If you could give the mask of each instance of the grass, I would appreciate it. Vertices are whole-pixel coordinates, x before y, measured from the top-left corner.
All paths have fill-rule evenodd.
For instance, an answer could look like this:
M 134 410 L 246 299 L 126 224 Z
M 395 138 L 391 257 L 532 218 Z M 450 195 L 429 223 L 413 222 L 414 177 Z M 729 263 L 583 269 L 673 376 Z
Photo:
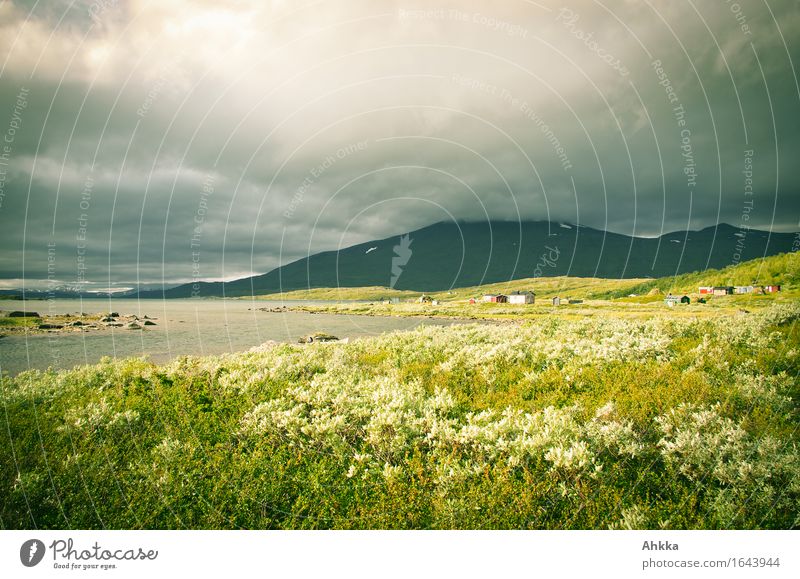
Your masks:
M 534 320 L 555 316 L 577 319 L 589 317 L 634 318 L 646 319 L 665 314 L 668 309 L 663 300 L 663 295 L 655 296 L 641 296 L 612 300 L 590 299 L 578 304 L 568 304 L 565 300 L 557 307 L 545 298 L 537 297 L 536 303 L 527 305 L 497 304 L 479 302 L 472 304 L 465 301 L 442 301 L 436 305 L 412 302 L 395 304 L 356 302 L 296 305 L 288 308 L 293 311 L 350 315 L 445 318 L 468 320 L 485 320 L 508 321 Z M 711 298 L 704 304 L 695 303 L 669 308 L 669 315 L 676 318 L 689 317 L 713 317 L 722 314 L 734 315 L 741 310 L 760 310 L 776 304 L 793 303 L 798 300 L 792 292 L 781 292 L 781 294 L 729 296 Z
M 609 279 L 570 277 L 566 276 L 531 278 L 464 288 L 455 288 L 449 291 L 426 294 L 441 302 L 464 301 L 490 293 L 507 293 L 526 290 L 534 291 L 540 301 L 554 297 L 601 300 L 611 300 L 622 299 L 629 302 L 645 303 L 662 299 L 645 295 L 653 289 L 666 293 L 696 294 L 699 286 L 742 285 L 781 285 L 790 297 L 800 297 L 800 292 L 796 288 L 800 279 L 800 256 L 797 252 L 777 255 L 741 263 L 722 269 L 715 269 L 655 279 Z M 318 288 L 259 296 L 255 299 L 317 300 L 324 301 L 381 301 L 397 297 L 405 301 L 421 297 L 422 292 L 405 291 L 376 287 L 359 288 Z M 630 294 L 637 294 L 629 299 Z
M 249 352 L 215 357 L 184 357 L 162 366 L 139 360 L 110 361 L 61 373 L 32 371 L 0 379 L 3 413 L 0 417 L 0 522 L 7 528 L 471 528 L 602 529 L 606 528 L 741 529 L 800 527 L 800 456 L 798 435 L 800 392 L 800 305 L 786 300 L 746 313 L 727 307 L 671 309 L 643 316 L 621 316 L 619 305 L 591 316 L 557 312 L 514 323 L 429 327 L 341 344 L 272 344 Z M 627 310 L 651 307 L 627 304 Z
M 0 329 L 23 329 L 27 328 L 34 329 L 42 322 L 41 318 L 33 317 L 12 317 L 2 316 L 0 319 Z
M 411 299 L 420 297 L 423 293 L 382 287 L 365 287 L 351 288 L 344 287 L 340 288 L 315 288 L 257 296 L 256 300 L 301 300 L 324 301 L 350 301 L 354 300 L 365 301 L 375 300 L 379 301 L 392 298 Z M 251 300 L 251 297 L 241 298 Z

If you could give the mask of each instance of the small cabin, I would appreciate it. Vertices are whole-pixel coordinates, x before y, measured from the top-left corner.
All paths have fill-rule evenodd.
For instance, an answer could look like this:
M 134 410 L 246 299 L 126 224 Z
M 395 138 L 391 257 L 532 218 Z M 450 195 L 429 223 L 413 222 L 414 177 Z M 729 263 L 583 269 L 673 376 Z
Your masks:
M 494 303 L 508 303 L 508 296 L 501 294 L 488 294 L 483 296 L 483 302 Z
M 733 295 L 734 290 L 733 286 L 714 286 L 713 289 L 713 296 Z
M 561 298 L 557 296 L 552 298 L 552 305 L 555 306 L 560 306 L 561 304 Z
M 737 294 L 745 294 L 754 292 L 754 288 L 751 284 L 750 286 L 734 286 L 734 293 Z
M 781 291 L 781 286 L 779 285 L 768 285 L 764 286 L 764 292 L 767 293 L 776 293 Z
M 691 302 L 690 297 L 686 295 L 680 296 L 671 294 L 666 296 L 664 302 L 669 306 L 673 306 L 677 304 L 688 304 Z
M 535 301 L 535 296 L 534 292 L 528 291 L 515 291 L 508 295 L 508 302 L 512 304 L 533 304 Z
M 707 294 L 709 295 L 713 294 L 713 290 L 714 288 L 710 286 L 700 286 L 699 289 L 699 294 L 703 295 Z

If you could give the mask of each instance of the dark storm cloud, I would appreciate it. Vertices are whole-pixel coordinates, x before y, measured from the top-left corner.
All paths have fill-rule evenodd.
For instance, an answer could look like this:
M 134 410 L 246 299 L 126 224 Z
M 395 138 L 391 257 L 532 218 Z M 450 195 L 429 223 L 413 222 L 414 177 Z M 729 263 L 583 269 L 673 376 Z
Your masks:
M 359 1 L 315 3 L 212 2 L 119 0 L 100 2 L 0 2 L 0 140 L 13 133 L 4 157 L 0 222 L 0 275 L 7 285 L 24 276 L 32 284 L 47 277 L 49 248 L 59 283 L 101 286 L 232 278 L 263 271 L 314 252 L 397 234 L 441 220 L 534 219 L 574 222 L 629 234 L 646 235 L 723 223 L 787 231 L 798 229 L 800 102 L 795 69 L 800 18 L 797 2 L 554 2 L 532 3 Z

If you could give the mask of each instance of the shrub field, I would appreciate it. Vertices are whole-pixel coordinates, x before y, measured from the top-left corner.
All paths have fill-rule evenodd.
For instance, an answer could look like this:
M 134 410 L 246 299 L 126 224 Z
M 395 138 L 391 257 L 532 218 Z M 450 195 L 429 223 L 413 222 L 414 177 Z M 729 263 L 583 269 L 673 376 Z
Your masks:
M 799 435 L 800 305 L 782 304 L 751 313 L 727 313 L 699 318 L 662 314 L 645 320 L 598 316 L 580 320 L 552 315 L 525 322 L 431 327 L 340 344 L 270 344 L 239 355 L 181 358 L 163 367 L 141 360 L 110 361 L 65 372 L 27 372 L 0 382 L 0 524 L 5 528 L 432 528 L 604 529 L 610 528 L 747 529 L 800 527 L 800 462 Z

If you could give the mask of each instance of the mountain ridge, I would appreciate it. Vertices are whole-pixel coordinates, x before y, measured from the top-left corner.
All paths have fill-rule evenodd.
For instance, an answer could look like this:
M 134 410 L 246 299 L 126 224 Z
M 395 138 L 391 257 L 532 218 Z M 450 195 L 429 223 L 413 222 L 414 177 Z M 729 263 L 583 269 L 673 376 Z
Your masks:
M 296 260 L 259 275 L 223 282 L 186 283 L 169 289 L 145 291 L 132 294 L 142 298 L 215 297 L 238 297 L 312 288 L 386 286 L 417 291 L 438 291 L 525 278 L 563 276 L 614 278 L 655 278 L 723 267 L 761 257 L 790 251 L 796 234 L 741 229 L 725 223 L 696 230 L 673 231 L 654 238 L 636 237 L 596 229 L 583 225 L 544 221 L 439 222 L 402 234 L 356 244 L 342 249 L 322 251 Z M 406 235 L 409 241 L 402 246 L 400 240 Z

